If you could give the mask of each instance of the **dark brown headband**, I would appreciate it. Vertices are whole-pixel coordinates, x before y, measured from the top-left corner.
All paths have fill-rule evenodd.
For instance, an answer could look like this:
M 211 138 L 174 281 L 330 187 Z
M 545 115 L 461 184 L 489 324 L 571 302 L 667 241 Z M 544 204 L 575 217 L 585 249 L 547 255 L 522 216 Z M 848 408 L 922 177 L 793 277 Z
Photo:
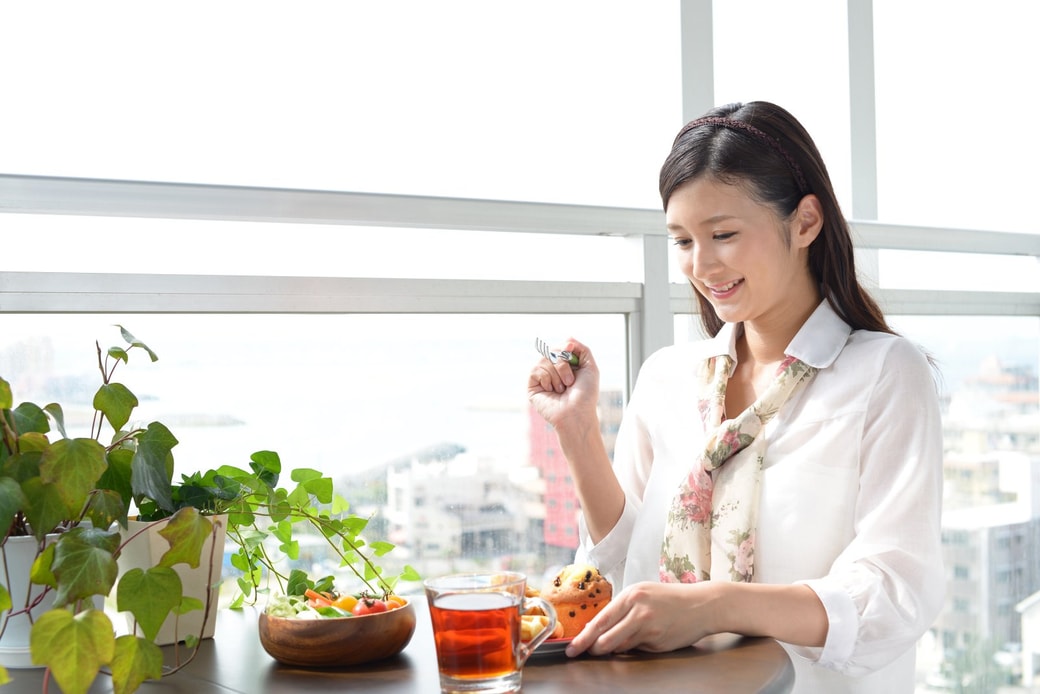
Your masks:
M 783 146 L 780 141 L 748 123 L 725 117 L 709 116 L 694 120 L 685 125 L 675 138 L 676 142 L 690 130 L 699 126 L 710 124 L 745 132 L 766 143 L 786 161 L 793 175 L 800 191 L 803 195 L 811 192 L 807 184 L 801 169 L 798 164 Z

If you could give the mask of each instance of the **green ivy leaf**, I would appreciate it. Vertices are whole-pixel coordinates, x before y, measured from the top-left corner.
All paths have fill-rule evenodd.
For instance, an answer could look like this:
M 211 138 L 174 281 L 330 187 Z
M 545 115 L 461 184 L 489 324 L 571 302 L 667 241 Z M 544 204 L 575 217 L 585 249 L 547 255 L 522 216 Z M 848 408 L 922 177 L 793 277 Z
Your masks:
M 54 421 L 60 434 L 64 438 L 68 437 L 66 432 L 63 409 L 59 403 L 50 403 L 43 408 L 43 409 Z
M 23 492 L 20 484 L 14 479 L 7 477 L 0 477 L 0 528 L 6 529 L 10 527 L 17 512 L 27 505 L 27 500 Z
M 211 471 L 214 477 L 220 476 L 235 480 L 239 482 L 243 482 L 253 477 L 253 475 L 238 467 L 227 465 L 221 465 L 216 469 Z
M 118 521 L 121 527 L 127 528 L 128 509 L 122 498 L 117 492 L 107 489 L 98 489 L 91 495 L 86 512 L 86 516 L 95 528 L 109 528 L 113 523 Z
M 137 568 L 127 571 L 120 580 L 116 591 L 117 609 L 122 612 L 130 611 L 147 639 L 154 641 L 163 623 L 171 611 L 180 604 L 183 592 L 182 581 L 174 569 L 162 566 L 150 567 L 147 571 Z
M 202 600 L 185 594 L 182 598 L 179 604 L 173 610 L 174 613 L 181 615 L 194 611 L 201 611 L 205 606 Z
M 120 330 L 122 338 L 132 347 L 136 347 L 145 350 L 149 355 L 150 359 L 153 363 L 158 360 L 157 355 L 145 344 L 134 336 L 121 325 L 115 324 Z
M 194 508 L 186 507 L 174 514 L 159 534 L 169 542 L 170 547 L 159 560 L 159 566 L 170 567 L 179 563 L 185 563 L 194 568 L 199 567 L 203 545 L 213 532 L 213 523 Z
M 268 533 L 263 532 L 259 530 L 246 528 L 239 533 L 239 543 L 247 552 L 255 549 L 265 541 L 269 537 Z
M 294 508 L 308 508 L 310 505 L 311 494 L 304 485 L 298 485 L 285 499 L 286 503 Z
M 242 484 L 238 480 L 210 471 L 204 477 L 197 472 L 189 477 L 182 475 L 183 482 L 180 486 L 174 489 L 173 497 L 174 505 L 178 508 L 188 506 L 214 513 L 224 512 L 226 503 L 239 498 L 242 492 Z
M 31 432 L 18 437 L 18 453 L 5 458 L 2 471 L 4 475 L 12 478 L 21 483 L 30 478 L 39 477 L 42 452 L 51 445 L 44 434 Z M 0 449 L 6 453 L 6 446 Z
M 133 494 L 131 481 L 132 473 L 132 462 L 135 452 L 133 448 L 123 447 L 118 447 L 106 452 L 107 468 L 98 481 L 98 487 L 118 493 L 124 505 L 129 506 Z
M 244 548 L 232 554 L 230 558 L 230 562 L 233 568 L 237 569 L 240 571 L 245 572 L 249 571 L 250 567 L 248 560 L 244 553 Z
M 293 511 L 293 505 L 287 499 L 278 499 L 272 502 L 269 502 L 268 509 L 269 516 L 274 522 L 278 522 L 286 518 L 290 517 Z
M 0 377 L 0 410 L 10 410 L 13 406 L 13 397 L 10 385 L 7 381 Z
M 247 577 L 241 577 L 237 579 L 237 584 L 244 599 L 251 596 L 253 592 L 254 582 L 250 581 Z
M 46 434 L 38 432 L 27 432 L 19 436 L 18 448 L 22 453 L 33 452 L 41 454 L 50 447 L 51 444 Z
M 53 589 L 57 589 L 57 581 L 51 570 L 54 558 L 55 545 L 52 543 L 45 546 L 44 550 L 36 557 L 30 570 L 30 581 L 35 584 L 39 585 L 48 586 Z
M 368 545 L 372 549 L 376 556 L 384 556 L 392 550 L 394 549 L 395 545 L 391 543 L 383 541 L 373 541 Z
M 296 468 L 291 471 L 290 476 L 291 479 L 296 482 L 301 483 L 322 478 L 323 476 L 321 472 L 317 470 L 309 468 Z
M 255 521 L 255 517 L 253 513 L 247 510 L 241 509 L 239 510 L 229 511 L 228 518 L 229 527 L 247 527 L 252 525 Z
M 93 398 L 93 407 L 104 415 L 114 429 L 118 431 L 128 422 L 133 411 L 139 404 L 137 397 L 125 386 L 120 383 L 109 383 L 101 386 Z
M 96 488 L 97 482 L 106 468 L 106 463 L 104 447 L 95 440 L 88 438 L 60 439 L 45 450 L 41 458 L 40 471 L 41 480 L 45 483 L 55 483 L 69 511 L 67 518 L 78 517 L 91 491 Z
M 279 550 L 284 553 L 289 560 L 294 561 L 299 559 L 300 551 L 300 547 L 298 541 L 293 541 L 279 545 Z
M 318 503 L 324 504 L 328 504 L 332 502 L 334 496 L 332 479 L 328 477 L 321 477 L 323 478 L 309 480 L 302 483 L 303 488 L 310 494 L 314 496 Z
M 120 347 L 112 346 L 107 351 L 108 356 L 124 363 L 128 363 L 129 358 L 127 352 Z
M 54 560 L 50 567 L 58 583 L 55 606 L 63 606 L 96 595 L 108 595 L 118 576 L 118 568 L 114 555 L 118 549 L 121 537 L 118 532 L 95 528 L 85 528 L 81 526 L 64 533 L 54 544 Z
M 28 505 L 23 510 L 37 540 L 42 541 L 57 525 L 78 513 L 79 507 L 74 512 L 69 508 L 56 485 L 43 483 L 39 477 L 25 480 L 21 486 L 23 494 L 28 501 Z
M 30 647 L 34 664 L 48 666 L 56 682 L 65 694 L 85 694 L 101 668 L 112 663 L 115 649 L 115 638 L 111 621 L 101 610 L 89 609 L 75 616 L 67 610 L 55 609 L 42 614 L 32 628 L 30 635 Z
M 284 543 L 290 542 L 292 538 L 292 523 L 287 520 L 283 520 L 271 526 L 271 534 L 280 541 Z
M 270 451 L 260 451 L 252 454 L 250 458 L 251 461 L 250 466 L 254 473 L 266 487 L 272 488 L 276 488 L 281 470 L 281 465 L 280 458 L 276 452 Z
M 48 418 L 45 412 L 38 406 L 33 403 L 22 403 L 17 407 L 10 411 L 14 429 L 20 435 L 32 432 L 47 434 L 50 430 L 50 426 Z
M 11 609 L 13 605 L 9 592 L 3 584 L 0 584 L 0 613 Z
M 332 514 L 337 516 L 346 514 L 350 508 L 350 504 L 345 498 L 338 494 L 335 494 L 332 501 L 331 512 Z
M 357 516 L 349 516 L 349 517 L 342 519 L 343 527 L 345 533 L 351 536 L 356 536 L 362 532 L 367 526 L 369 522 L 368 519 Z
M 122 635 L 115 640 L 115 652 L 111 669 L 114 694 L 129 694 L 136 691 L 146 679 L 160 679 L 162 675 L 163 657 L 162 652 L 156 644 L 149 640 L 131 635 Z
M 138 448 L 131 463 L 132 475 L 132 491 L 135 496 L 142 495 L 154 500 L 160 507 L 170 512 L 174 511 L 172 500 L 172 487 L 170 482 L 172 475 L 172 448 L 179 443 L 166 426 L 154 421 L 138 438 Z

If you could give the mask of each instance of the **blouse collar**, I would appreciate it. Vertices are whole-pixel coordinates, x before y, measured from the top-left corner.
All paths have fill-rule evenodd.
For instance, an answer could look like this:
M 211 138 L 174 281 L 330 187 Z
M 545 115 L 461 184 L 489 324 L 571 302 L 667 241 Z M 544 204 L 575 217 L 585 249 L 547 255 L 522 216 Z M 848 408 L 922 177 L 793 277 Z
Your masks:
M 824 299 L 801 327 L 785 350 L 785 354 L 793 356 L 810 365 L 819 369 L 829 367 L 837 358 L 847 341 L 852 329 L 835 311 L 828 300 Z M 736 353 L 736 341 L 743 331 L 743 323 L 725 323 L 712 341 L 711 356 L 729 355 L 735 364 L 737 360 Z

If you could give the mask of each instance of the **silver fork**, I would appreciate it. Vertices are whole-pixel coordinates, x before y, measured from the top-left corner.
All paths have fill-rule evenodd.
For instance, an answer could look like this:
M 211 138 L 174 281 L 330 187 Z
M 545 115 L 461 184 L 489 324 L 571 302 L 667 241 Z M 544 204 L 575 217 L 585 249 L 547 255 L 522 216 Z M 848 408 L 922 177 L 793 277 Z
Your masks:
M 579 363 L 578 357 L 574 354 L 566 350 L 558 352 L 552 351 L 546 343 L 540 338 L 536 338 L 535 345 L 537 351 L 544 357 L 548 359 L 555 364 L 558 360 L 562 359 L 568 362 L 574 368 L 578 367 Z

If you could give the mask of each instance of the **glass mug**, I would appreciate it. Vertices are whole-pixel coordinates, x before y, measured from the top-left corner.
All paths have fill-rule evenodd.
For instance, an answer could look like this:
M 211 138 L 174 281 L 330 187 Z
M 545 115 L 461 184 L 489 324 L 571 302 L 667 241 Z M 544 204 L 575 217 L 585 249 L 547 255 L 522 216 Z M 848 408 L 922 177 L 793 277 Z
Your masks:
M 557 617 L 552 606 L 540 597 L 525 597 L 526 575 L 513 572 L 490 572 L 452 575 L 428 579 L 424 583 L 434 634 L 442 692 L 482 692 L 488 694 L 520 691 L 521 670 L 530 654 L 554 631 Z M 524 610 L 533 605 L 539 606 L 548 617 L 548 624 L 528 642 L 521 641 L 521 616 Z

